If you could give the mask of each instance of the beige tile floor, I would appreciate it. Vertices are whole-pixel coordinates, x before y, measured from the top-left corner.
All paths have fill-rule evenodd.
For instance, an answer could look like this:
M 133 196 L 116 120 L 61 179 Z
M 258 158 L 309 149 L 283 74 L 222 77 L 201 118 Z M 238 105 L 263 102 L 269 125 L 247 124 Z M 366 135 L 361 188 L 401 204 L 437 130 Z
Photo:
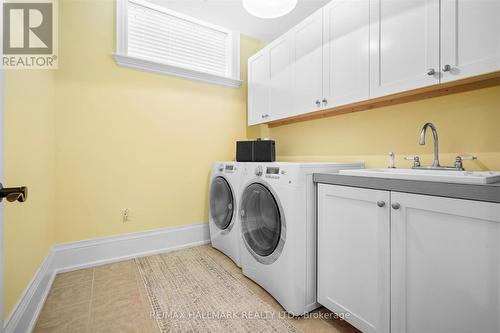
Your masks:
M 129 260 L 101 266 L 65 273 L 57 275 L 37 322 L 34 332 L 104 332 L 108 333 L 117 332 L 159 332 L 156 322 L 150 318 L 151 308 L 137 268 L 133 260 Z M 347 323 L 337 319 L 299 318 L 290 319 L 296 328 L 305 333 L 310 333 L 336 332 L 343 333 L 360 332 Z M 209 246 L 202 247 L 221 265 L 233 273 L 233 275 L 240 279 L 259 297 L 278 311 L 283 310 L 273 297 L 259 286 L 241 274 L 241 270 L 227 257 Z M 326 309 L 322 308 L 315 311 L 315 313 L 329 313 Z

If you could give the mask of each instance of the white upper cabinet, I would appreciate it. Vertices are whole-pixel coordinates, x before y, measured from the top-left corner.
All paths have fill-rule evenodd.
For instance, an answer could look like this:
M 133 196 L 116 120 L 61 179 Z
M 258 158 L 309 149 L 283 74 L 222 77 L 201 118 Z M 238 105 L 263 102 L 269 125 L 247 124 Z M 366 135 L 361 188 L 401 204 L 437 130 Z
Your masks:
M 293 39 L 291 34 L 287 34 L 273 42 L 269 47 L 270 69 L 269 98 L 269 116 L 267 120 L 269 121 L 286 117 L 287 115 L 291 113 L 293 106 L 293 96 L 292 92 L 293 86 L 292 68 L 293 60 Z
M 323 87 L 324 95 L 323 106 L 332 107 L 369 99 L 369 0 L 354 1 L 350 0 L 338 0 L 330 2 L 323 10 L 324 19 L 323 74 Z
M 376 97 L 413 89 L 439 83 L 439 0 L 371 0 L 370 20 L 371 42 L 370 40 L 371 59 L 370 69 L 371 75 L 370 79 L 371 97 Z
M 291 32 L 294 42 L 294 64 L 293 68 L 294 78 L 293 101 L 294 109 L 288 116 L 306 113 L 322 109 L 323 89 L 322 85 L 323 81 L 323 21 L 322 10 L 315 13 L 297 26 Z
M 268 114 L 269 114 L 269 83 L 270 77 L 269 54 L 269 49 L 266 48 L 250 58 L 248 62 L 248 124 L 253 125 L 265 122 Z
M 249 124 L 264 123 L 389 95 L 492 72 L 500 71 L 500 0 L 333 0 L 321 9 L 314 13 L 249 60 Z
M 442 56 L 441 67 L 443 72 L 442 83 L 499 70 L 500 66 L 500 0 L 441 0 L 441 48 Z
M 391 332 L 403 333 L 408 332 L 500 332 L 500 204 L 391 192 L 392 205 L 398 209 L 391 209 Z

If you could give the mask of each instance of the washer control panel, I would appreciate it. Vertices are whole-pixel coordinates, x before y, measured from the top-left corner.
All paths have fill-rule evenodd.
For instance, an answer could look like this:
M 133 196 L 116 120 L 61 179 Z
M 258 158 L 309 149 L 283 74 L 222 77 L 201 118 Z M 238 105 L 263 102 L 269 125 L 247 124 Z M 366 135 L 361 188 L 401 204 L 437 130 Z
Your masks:
M 286 171 L 283 169 L 279 167 L 266 167 L 265 176 L 266 178 L 273 179 L 280 179 L 280 177 L 286 174 Z
M 236 166 L 232 164 L 221 164 L 218 169 L 220 173 L 221 172 L 228 173 L 232 173 L 236 171 Z

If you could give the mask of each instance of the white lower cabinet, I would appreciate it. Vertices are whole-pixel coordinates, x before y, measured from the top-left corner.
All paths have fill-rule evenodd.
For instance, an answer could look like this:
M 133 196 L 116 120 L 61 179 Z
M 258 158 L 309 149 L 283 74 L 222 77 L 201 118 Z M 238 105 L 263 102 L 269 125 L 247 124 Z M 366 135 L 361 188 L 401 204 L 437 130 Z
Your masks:
M 319 184 L 318 189 L 318 302 L 336 313 L 350 313 L 346 320 L 364 332 L 390 332 L 394 333 L 415 332 L 437 333 L 474 332 L 500 332 L 500 204 L 331 185 Z
M 348 322 L 364 332 L 389 332 L 390 294 L 390 264 L 389 249 L 390 243 L 389 208 L 390 192 L 320 184 L 318 190 L 318 302 L 337 314 L 344 314 Z
M 399 205 L 400 209 L 391 209 L 391 331 L 399 333 L 408 332 L 489 332 L 500 332 L 500 204 L 391 192 L 393 205 Z

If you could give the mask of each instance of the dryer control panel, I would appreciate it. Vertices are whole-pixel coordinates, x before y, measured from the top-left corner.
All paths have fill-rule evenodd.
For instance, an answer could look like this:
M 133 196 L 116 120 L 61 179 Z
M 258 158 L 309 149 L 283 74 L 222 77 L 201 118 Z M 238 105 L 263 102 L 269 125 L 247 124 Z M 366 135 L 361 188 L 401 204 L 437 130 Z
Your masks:
M 246 177 L 251 177 L 252 174 L 259 178 L 266 180 L 270 184 L 284 186 L 282 185 L 291 186 L 295 186 L 298 182 L 300 175 L 299 171 L 297 166 L 293 165 L 280 164 L 276 163 L 272 163 L 268 164 L 265 164 L 253 166 L 249 168 L 245 169 Z
M 265 177 L 268 178 L 275 179 L 279 179 L 280 177 L 280 175 L 284 175 L 286 174 L 285 170 L 280 168 L 281 167 L 266 167 L 265 173 Z

